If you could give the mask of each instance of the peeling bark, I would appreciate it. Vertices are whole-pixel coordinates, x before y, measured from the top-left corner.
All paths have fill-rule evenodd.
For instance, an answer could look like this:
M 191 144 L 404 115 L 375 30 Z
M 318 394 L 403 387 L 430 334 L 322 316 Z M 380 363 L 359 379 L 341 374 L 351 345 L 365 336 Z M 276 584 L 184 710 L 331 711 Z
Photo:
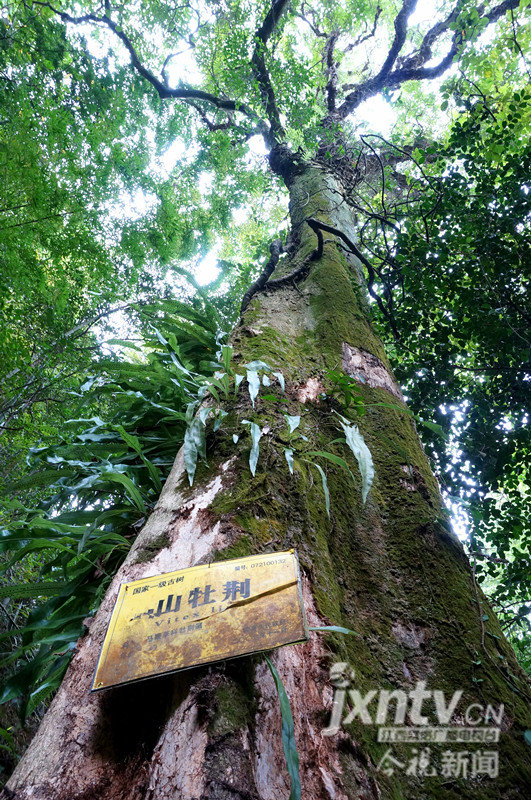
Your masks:
M 386 368 L 380 359 L 370 353 L 344 343 L 342 357 L 342 367 L 344 372 L 354 376 L 371 387 L 376 388 L 381 388 L 393 395 L 403 402 L 403 396 L 399 386 L 393 376 Z

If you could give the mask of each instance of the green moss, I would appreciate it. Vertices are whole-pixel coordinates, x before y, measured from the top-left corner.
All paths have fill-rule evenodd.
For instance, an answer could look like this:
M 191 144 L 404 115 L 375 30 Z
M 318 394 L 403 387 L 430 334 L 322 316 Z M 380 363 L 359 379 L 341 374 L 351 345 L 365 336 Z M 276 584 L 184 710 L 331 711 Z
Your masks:
M 245 727 L 250 720 L 249 697 L 241 686 L 234 682 L 221 684 L 215 691 L 215 711 L 209 726 L 209 735 L 213 738 L 218 738 Z
M 162 533 L 145 544 L 138 552 L 134 563 L 143 563 L 148 562 L 155 558 L 161 550 L 170 546 L 171 545 L 171 541 L 169 537 L 166 533 Z
M 378 357 L 384 364 L 388 364 L 386 356 L 381 343 L 376 336 L 372 328 L 365 303 L 359 291 L 354 288 L 350 280 L 346 263 L 344 258 L 333 245 L 328 245 L 320 262 L 313 267 L 307 283 L 315 285 L 316 291 L 312 292 L 311 303 L 312 311 L 316 321 L 316 333 L 321 351 L 327 357 L 327 364 L 331 367 L 337 366 L 344 342 L 369 352 Z
M 251 537 L 245 534 L 238 538 L 236 542 L 228 547 L 216 552 L 214 559 L 214 561 L 223 561 L 231 559 L 243 558 L 248 556 L 254 554 L 255 550 L 253 546 L 253 542 Z
M 217 495 L 214 499 L 210 507 L 213 512 L 219 515 L 228 514 L 246 506 L 253 506 L 268 497 L 267 484 L 267 477 L 265 473 L 259 471 L 254 479 L 247 468 L 240 470 L 238 483 L 229 491 Z
M 260 336 L 245 335 L 245 329 L 238 336 L 238 343 L 242 356 L 242 362 L 244 363 L 259 359 L 264 361 L 272 367 L 282 368 L 288 365 L 290 370 L 292 369 L 293 347 L 287 337 L 268 325 L 260 325 Z M 249 325 L 248 318 L 249 312 L 246 312 L 245 325 Z M 253 308 L 254 315 L 258 316 L 258 308 Z
M 245 513 L 236 514 L 235 522 L 243 529 L 249 532 L 252 536 L 252 538 L 256 544 L 264 545 L 281 532 L 280 526 L 277 520 L 271 519 L 261 518 L 251 514 Z

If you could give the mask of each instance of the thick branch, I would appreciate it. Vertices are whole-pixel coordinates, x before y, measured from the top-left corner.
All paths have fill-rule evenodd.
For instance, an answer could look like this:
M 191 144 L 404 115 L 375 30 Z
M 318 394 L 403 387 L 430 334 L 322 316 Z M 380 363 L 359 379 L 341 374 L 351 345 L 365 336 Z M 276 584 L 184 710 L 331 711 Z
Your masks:
M 272 0 L 271 8 L 266 16 L 262 25 L 255 35 L 265 45 L 272 34 L 282 14 L 289 3 L 289 0 Z
M 337 66 L 334 60 L 334 51 L 335 45 L 339 36 L 339 31 L 335 30 L 328 38 L 325 47 L 323 60 L 325 64 L 325 72 L 327 80 L 326 87 L 327 106 L 328 110 L 332 115 L 336 110 L 337 82 Z
M 377 93 L 386 85 L 386 81 L 393 66 L 406 40 L 408 28 L 407 24 L 408 18 L 415 8 L 417 0 L 403 0 L 403 5 L 394 21 L 395 33 L 393 42 L 382 67 L 377 75 L 356 87 L 353 92 L 348 95 L 339 109 L 339 115 L 343 119 L 355 109 L 365 99 Z
M 394 23 L 395 31 L 395 36 L 389 52 L 381 69 L 376 78 L 376 80 L 386 77 L 392 68 L 404 44 L 406 39 L 408 27 L 408 18 L 415 9 L 418 0 L 403 0 L 403 5 L 395 19 Z
M 290 0 L 272 0 L 271 8 L 266 16 L 262 25 L 256 32 L 256 44 L 251 61 L 254 75 L 259 87 L 263 107 L 271 128 L 271 136 L 266 139 L 267 143 L 272 147 L 277 142 L 284 137 L 284 132 L 280 117 L 270 76 L 265 61 L 265 52 L 267 43 L 287 5 Z
M 426 63 L 432 56 L 432 49 L 435 42 L 442 34 L 448 30 L 450 25 L 458 18 L 458 9 L 454 8 L 447 18 L 435 24 L 425 35 L 419 49 L 414 53 L 401 60 L 400 67 L 404 69 L 409 69 L 417 67 Z
M 439 63 L 432 67 L 423 66 L 431 59 L 434 44 L 450 29 L 450 25 L 458 18 L 459 10 L 457 6 L 446 19 L 435 25 L 427 32 L 418 51 L 404 59 L 402 65 L 396 69 L 392 68 L 404 43 L 407 32 L 407 17 L 414 8 L 414 3 L 405 1 L 395 21 L 395 38 L 382 68 L 378 74 L 360 84 L 345 98 L 338 110 L 339 115 L 343 120 L 358 107 L 363 101 L 385 89 L 393 89 L 408 81 L 415 80 L 430 80 L 441 76 L 448 69 L 459 52 L 464 40 L 463 30 L 459 30 L 454 33 L 449 49 Z M 519 0 L 506 0 L 486 13 L 483 4 L 477 7 L 479 19 L 486 19 L 489 25 L 495 22 L 511 10 L 519 7 Z

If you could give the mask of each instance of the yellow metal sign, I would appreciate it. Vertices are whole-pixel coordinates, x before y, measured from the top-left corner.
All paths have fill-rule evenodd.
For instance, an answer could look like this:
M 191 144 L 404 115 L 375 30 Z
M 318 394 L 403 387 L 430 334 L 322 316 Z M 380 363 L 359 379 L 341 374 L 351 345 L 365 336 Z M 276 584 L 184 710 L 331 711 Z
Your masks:
M 97 666 L 91 691 L 191 667 L 277 647 L 286 644 L 309 639 L 302 601 L 298 560 L 294 550 L 208 564 L 140 580 L 121 585 Z

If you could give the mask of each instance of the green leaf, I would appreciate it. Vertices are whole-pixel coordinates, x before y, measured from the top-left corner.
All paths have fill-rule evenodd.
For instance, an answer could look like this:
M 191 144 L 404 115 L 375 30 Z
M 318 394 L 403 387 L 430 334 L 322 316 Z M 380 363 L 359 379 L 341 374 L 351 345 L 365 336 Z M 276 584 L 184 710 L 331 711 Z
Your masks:
M 207 419 L 210 413 L 213 409 L 212 407 L 203 407 L 199 412 L 199 418 L 201 422 L 205 427 L 206 425 Z
M 301 418 L 300 415 L 296 415 L 292 416 L 285 414 L 285 416 L 289 429 L 289 433 L 292 434 L 296 429 L 299 426 Z
M 271 371 L 271 367 L 265 362 L 261 360 L 255 360 L 244 365 L 247 370 L 254 371 L 262 370 L 263 371 Z
M 126 431 L 123 425 L 117 425 L 116 429 L 122 438 L 129 446 L 133 450 L 140 455 L 142 455 L 142 448 L 139 441 L 137 436 L 134 436 Z
M 234 375 L 235 385 L 235 395 L 237 395 L 239 387 L 241 383 L 245 378 L 245 376 L 240 374 L 236 374 Z
M 289 448 L 284 448 L 284 452 L 286 460 L 287 461 L 290 473 L 293 474 L 294 472 L 294 467 L 293 450 Z
M 278 692 L 282 719 L 282 736 L 283 748 L 291 784 L 290 800 L 301 800 L 301 788 L 299 770 L 299 756 L 296 743 L 293 718 L 289 701 L 286 691 L 278 672 L 267 656 L 264 657 L 272 674 Z
M 16 755 L 16 750 L 15 743 L 13 738 L 9 732 L 9 729 L 5 729 L 0 726 L 0 736 L 4 741 L 6 743 L 0 742 L 0 748 L 7 750 L 14 755 Z
M 257 372 L 253 370 L 247 370 L 247 378 L 249 389 L 249 395 L 252 403 L 253 409 L 255 405 L 255 400 L 258 394 L 260 385 L 260 380 Z
M 8 597 L 14 599 L 23 599 L 34 598 L 42 596 L 50 596 L 59 594 L 63 591 L 65 587 L 70 586 L 71 582 L 42 582 L 38 583 L 34 583 L 14 584 L 0 587 L 0 597 Z
M 347 444 L 353 453 L 357 460 L 362 478 L 362 499 L 365 504 L 367 495 L 372 485 L 374 477 L 374 468 L 371 454 L 357 426 L 353 425 L 349 425 L 340 420 L 340 424 L 344 430 Z
M 69 658 L 59 662 L 60 666 L 54 670 L 44 682 L 36 689 L 30 695 L 26 710 L 26 715 L 30 716 L 38 706 L 60 686 L 70 659 Z
M 343 458 L 332 453 L 325 451 L 319 451 L 307 451 L 304 455 L 317 456 L 322 457 L 341 467 L 347 471 L 351 476 L 354 482 L 354 477 L 347 462 Z
M 231 362 L 233 351 L 233 347 L 225 344 L 222 348 L 222 359 L 225 370 L 227 374 L 232 375 L 233 371 L 231 368 Z
M 224 418 L 228 415 L 228 412 L 227 412 L 222 409 L 218 409 L 217 414 L 217 416 L 214 422 L 213 429 L 214 432 L 217 432 L 221 426 Z
M 348 634 L 356 636 L 360 636 L 361 635 L 349 629 L 339 626 L 331 625 L 329 626 L 317 626 L 309 627 L 308 630 L 313 631 L 335 632 L 337 633 Z
M 425 420 L 421 418 L 415 414 L 414 417 L 417 422 L 423 426 L 428 428 L 434 432 L 442 439 L 448 442 L 450 441 L 449 437 L 444 430 L 440 425 L 431 421 Z
M 187 404 L 186 409 L 185 419 L 187 423 L 191 423 L 193 419 L 195 411 L 195 409 L 197 405 L 197 401 L 193 401 L 193 402 Z
M 128 476 L 122 473 L 114 472 L 105 472 L 100 475 L 103 480 L 109 480 L 123 485 L 134 504 L 141 512 L 145 514 L 147 510 L 141 495 L 139 491 Z
M 219 406 L 220 404 L 221 406 L 221 400 L 216 388 L 211 384 L 208 384 L 208 391 L 211 396 L 215 399 Z
M 223 373 L 217 377 L 213 377 L 209 378 L 206 384 L 210 392 L 213 393 L 213 386 L 220 390 L 223 394 L 225 398 L 228 398 L 229 388 L 229 376 L 225 373 Z
M 250 425 L 252 441 L 252 446 L 250 454 L 249 463 L 250 470 L 253 476 L 255 476 L 259 453 L 259 441 L 262 435 L 260 427 L 252 421 Z
M 112 345 L 118 345 L 118 346 L 135 350 L 142 353 L 142 348 L 135 343 L 131 341 L 118 338 L 112 338 L 107 340 L 106 340 L 105 344 Z
M 138 438 L 127 432 L 122 425 L 117 425 L 116 429 L 127 444 L 141 457 L 142 461 L 146 466 L 155 486 L 156 490 L 160 493 L 162 489 L 162 484 L 159 471 L 152 462 L 143 455 L 142 447 Z
M 330 518 L 330 499 L 327 480 L 326 476 L 322 468 L 319 464 L 315 463 L 313 464 L 317 469 L 321 476 L 323 490 L 325 497 L 325 504 L 328 517 Z
M 63 477 L 69 477 L 75 474 L 73 470 L 57 469 L 44 470 L 25 476 L 19 480 L 7 486 L 5 490 L 6 493 L 18 492 L 22 489 L 27 489 L 39 486 L 51 486 L 57 483 L 58 480 Z
M 281 387 L 282 392 L 286 391 L 285 390 L 285 381 L 282 372 L 276 371 L 278 372 L 273 372 L 273 374 L 278 380 Z
M 196 470 L 198 455 L 206 462 L 206 444 L 205 427 L 197 416 L 189 424 L 185 433 L 183 448 L 184 461 L 189 480 L 190 486 L 192 486 Z

